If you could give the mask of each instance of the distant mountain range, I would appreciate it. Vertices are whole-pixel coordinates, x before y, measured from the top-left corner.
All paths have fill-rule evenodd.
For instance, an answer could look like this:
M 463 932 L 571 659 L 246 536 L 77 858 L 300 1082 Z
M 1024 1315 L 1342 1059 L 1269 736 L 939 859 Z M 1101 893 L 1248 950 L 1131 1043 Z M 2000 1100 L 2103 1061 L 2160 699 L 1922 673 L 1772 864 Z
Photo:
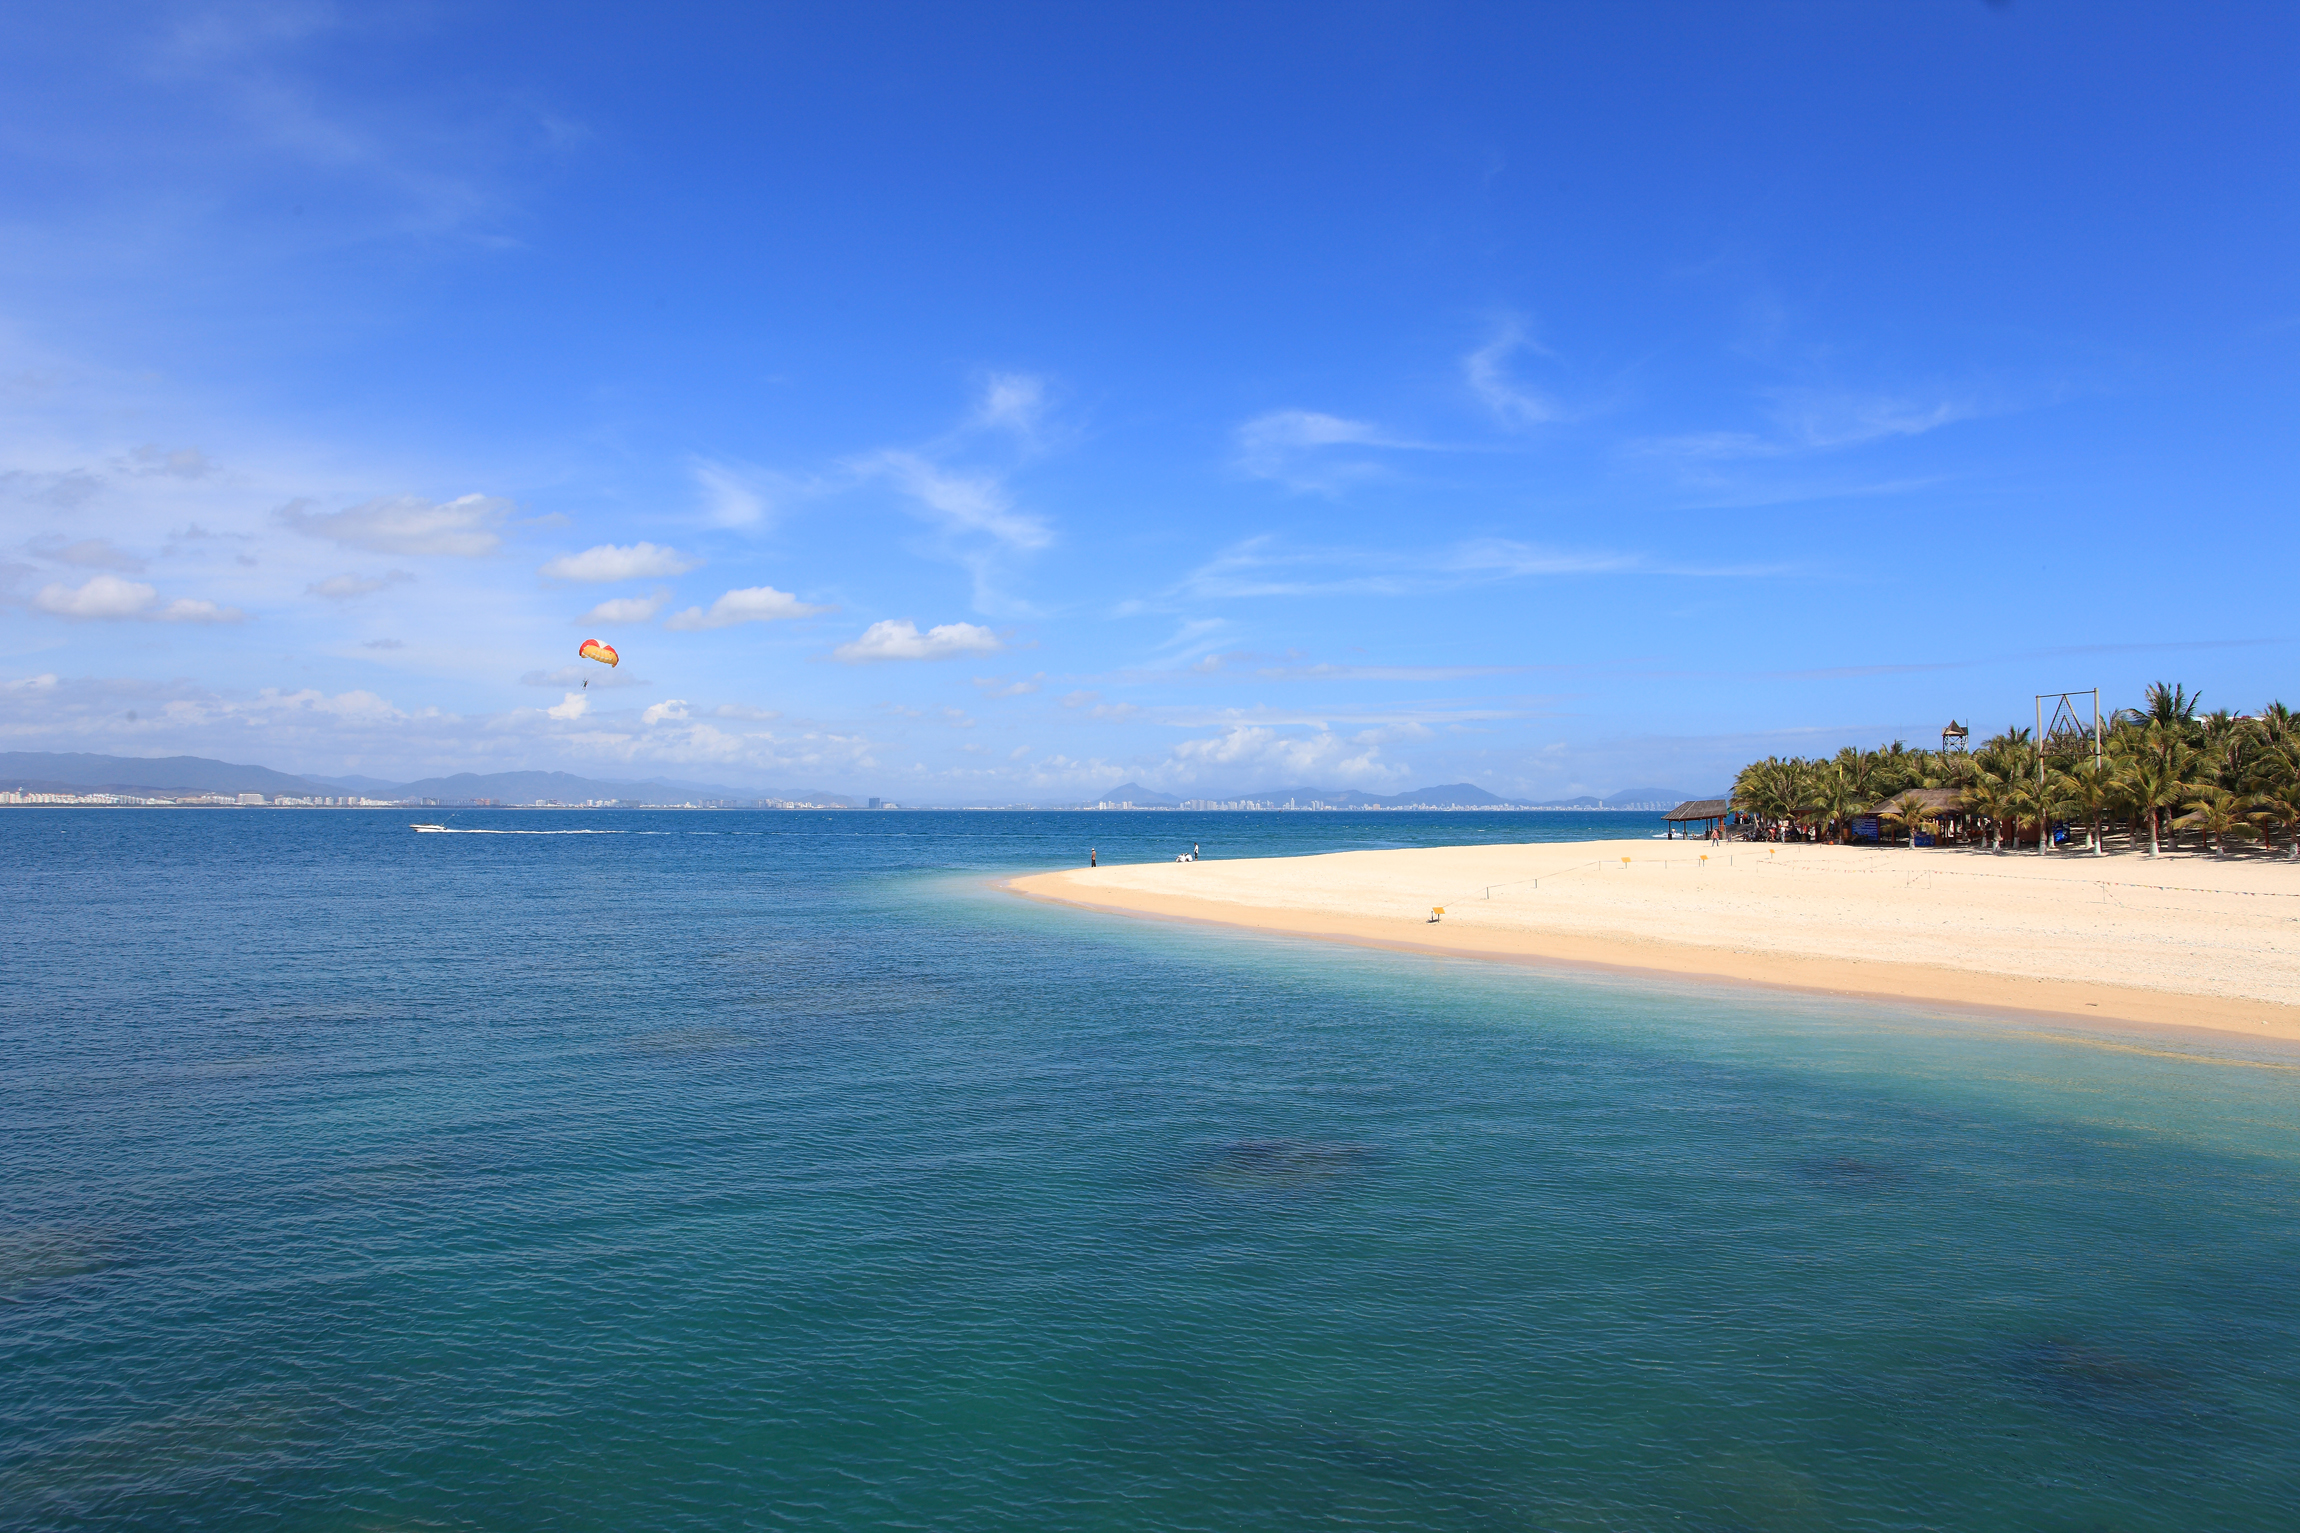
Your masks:
M 361 775 L 335 778 L 286 774 L 265 767 L 192 757 L 132 758 L 82 753 L 0 752 L 0 786 L 41 792 L 206 793 L 261 793 L 269 797 L 330 797 L 348 795 L 386 799 L 434 799 L 447 804 L 485 798 L 505 803 L 531 803 L 540 798 L 565 802 L 603 799 L 652 803 L 677 803 L 699 800 L 750 802 L 763 799 L 846 806 L 848 798 L 821 790 L 771 790 L 662 779 L 638 781 L 598 780 L 561 772 L 462 773 L 401 783 Z
M 1357 790 L 1307 786 L 1272 788 L 1245 793 L 1207 794 L 1203 798 L 1218 802 L 1292 803 L 1306 805 L 1315 802 L 1337 807 L 1426 808 L 1505 807 L 1614 809 L 1656 806 L 1667 808 L 1699 796 L 1663 788 L 1635 788 L 1604 798 L 1585 796 L 1558 802 L 1536 802 L 1504 799 L 1466 782 L 1422 788 L 1395 795 L 1374 795 Z M 1128 781 L 1099 796 L 1096 803 L 1130 803 L 1143 808 L 1177 808 L 1186 800 Z
M 744 804 L 762 800 L 855 807 L 853 798 L 819 789 L 763 789 L 659 778 L 636 781 L 596 779 L 555 771 L 468 772 L 401 782 L 362 775 L 328 776 L 287 774 L 266 767 L 187 756 L 147 758 L 21 751 L 0 753 L 0 788 L 42 792 L 111 792 L 146 795 L 259 793 L 269 797 L 360 797 L 459 804 L 483 799 L 511 805 L 608 800 L 654 804 L 714 801 Z M 1546 803 L 1506 800 L 1472 784 L 1456 782 L 1387 796 L 1331 787 L 1295 786 L 1202 796 L 1217 802 L 1315 803 L 1348 808 L 1462 808 L 1501 807 L 1606 809 L 1664 807 L 1704 796 L 1673 789 L 1634 788 L 1603 798 L 1588 796 Z M 1143 808 L 1179 808 L 1184 799 L 1129 781 L 1105 792 L 1094 803 L 1131 803 Z

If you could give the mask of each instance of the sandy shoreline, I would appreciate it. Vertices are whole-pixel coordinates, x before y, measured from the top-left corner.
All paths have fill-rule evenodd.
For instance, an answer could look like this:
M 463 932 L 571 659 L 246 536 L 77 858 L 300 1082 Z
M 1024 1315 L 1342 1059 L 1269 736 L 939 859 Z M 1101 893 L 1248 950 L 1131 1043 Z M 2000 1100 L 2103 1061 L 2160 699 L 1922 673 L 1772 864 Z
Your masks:
M 1306 857 L 1123 865 L 1019 876 L 1006 887 L 1033 898 L 1124 914 L 1201 921 L 1350 943 L 1507 961 L 1602 967 L 1823 992 L 2300 1040 L 2300 868 L 2281 861 L 2019 855 L 1637 840 L 1365 851 Z

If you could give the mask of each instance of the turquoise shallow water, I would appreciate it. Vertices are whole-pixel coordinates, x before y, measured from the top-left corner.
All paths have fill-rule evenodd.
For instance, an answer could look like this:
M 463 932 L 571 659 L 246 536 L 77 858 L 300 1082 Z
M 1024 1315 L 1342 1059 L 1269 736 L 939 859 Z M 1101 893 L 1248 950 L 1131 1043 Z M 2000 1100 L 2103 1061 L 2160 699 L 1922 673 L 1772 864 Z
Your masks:
M 2300 1074 L 2292 1057 L 1662 982 L 1638 983 L 1289 942 L 1042 907 L 991 890 L 991 873 L 1205 846 L 1209 855 L 1623 832 L 1617 815 L 463 814 L 459 827 L 622 829 L 600 836 L 413 836 L 402 814 L 54 811 L 0 814 L 0 1460 L 4 1528 L 2289 1529 L 2300 1483 Z

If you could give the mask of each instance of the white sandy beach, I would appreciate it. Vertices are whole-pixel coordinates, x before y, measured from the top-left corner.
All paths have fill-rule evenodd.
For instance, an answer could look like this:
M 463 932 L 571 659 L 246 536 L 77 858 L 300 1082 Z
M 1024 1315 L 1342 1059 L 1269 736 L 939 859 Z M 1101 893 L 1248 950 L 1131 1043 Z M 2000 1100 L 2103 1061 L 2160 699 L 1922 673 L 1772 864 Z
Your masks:
M 1834 992 L 2300 1039 L 2300 867 L 2283 860 L 2030 854 L 1643 840 L 1366 851 L 1306 857 L 1107 866 L 1019 877 L 1008 886 L 1031 897 L 1132 914 L 1196 920 L 1359 943 L 1516 961 L 1600 965 Z

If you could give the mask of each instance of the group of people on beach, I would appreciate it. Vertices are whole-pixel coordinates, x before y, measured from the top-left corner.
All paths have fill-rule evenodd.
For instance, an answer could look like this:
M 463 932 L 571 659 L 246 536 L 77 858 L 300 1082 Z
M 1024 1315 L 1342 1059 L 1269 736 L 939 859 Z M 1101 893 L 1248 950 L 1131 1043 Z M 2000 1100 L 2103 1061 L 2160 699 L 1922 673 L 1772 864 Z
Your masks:
M 1194 842 L 1189 852 L 1185 854 L 1177 854 L 1174 860 L 1178 862 L 1194 862 L 1200 859 L 1200 845 Z M 1098 853 L 1096 848 L 1089 847 L 1089 868 L 1098 866 Z

